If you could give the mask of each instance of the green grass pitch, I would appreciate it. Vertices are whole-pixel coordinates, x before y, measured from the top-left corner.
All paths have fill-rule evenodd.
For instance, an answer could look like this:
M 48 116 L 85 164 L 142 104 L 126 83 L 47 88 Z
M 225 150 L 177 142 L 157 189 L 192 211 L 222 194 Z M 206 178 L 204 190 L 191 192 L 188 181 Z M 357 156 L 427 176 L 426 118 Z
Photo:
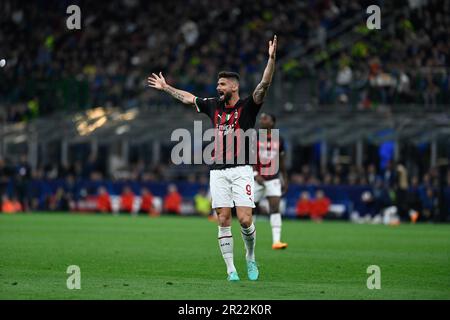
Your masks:
M 0 215 L 0 299 L 222 299 L 226 300 L 257 299 L 450 299 L 450 225 L 402 225 L 395 227 L 380 225 L 356 225 L 340 222 L 317 223 L 297 221 L 285 221 L 283 225 L 283 238 L 290 246 L 284 251 L 271 250 L 271 230 L 267 220 L 256 219 L 257 235 L 256 256 L 260 269 L 260 280 L 254 283 L 246 279 L 244 248 L 236 219 L 233 224 L 235 263 L 242 281 L 235 283 L 227 283 L 225 268 L 217 243 L 217 229 L 216 224 L 200 217 L 165 217 L 155 218 L 141 217 L 38 213 L 34 214 Z M 381 270 L 381 290 L 369 290 L 366 285 L 368 265 L 378 265 Z M 67 268 L 72 264 L 81 268 L 81 290 L 67 290 Z

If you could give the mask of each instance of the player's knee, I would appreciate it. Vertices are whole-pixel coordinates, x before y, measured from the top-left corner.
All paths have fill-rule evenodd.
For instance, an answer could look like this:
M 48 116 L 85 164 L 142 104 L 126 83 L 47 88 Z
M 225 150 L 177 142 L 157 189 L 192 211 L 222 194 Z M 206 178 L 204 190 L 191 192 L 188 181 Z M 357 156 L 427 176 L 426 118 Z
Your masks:
M 245 228 L 247 228 L 251 226 L 252 222 L 252 216 L 250 215 L 246 216 L 244 216 L 239 218 L 240 225 Z
M 218 217 L 218 223 L 220 227 L 227 227 L 231 225 L 231 219 L 223 218 Z
M 216 209 L 218 221 L 219 226 L 223 227 L 230 226 L 231 224 L 231 213 L 226 210 L 226 208 L 220 208 Z
M 275 207 L 270 207 L 269 211 L 270 210 L 269 214 L 279 213 L 280 212 L 279 207 L 280 206 L 273 206 Z
M 279 213 L 280 207 L 280 201 L 277 199 L 271 199 L 269 202 L 269 208 L 270 214 L 275 213 Z

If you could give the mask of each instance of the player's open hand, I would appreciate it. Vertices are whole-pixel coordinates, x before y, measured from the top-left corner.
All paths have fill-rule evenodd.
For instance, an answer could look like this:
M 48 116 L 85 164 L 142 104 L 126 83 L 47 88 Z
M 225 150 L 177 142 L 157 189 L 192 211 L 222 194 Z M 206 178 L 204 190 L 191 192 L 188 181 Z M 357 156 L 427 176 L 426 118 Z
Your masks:
M 166 81 L 161 72 L 160 71 L 159 76 L 157 74 L 153 73 L 152 72 L 152 76 L 148 77 L 148 85 L 153 88 L 160 90 L 163 90 L 167 85 Z
M 270 58 L 275 59 L 276 55 L 277 45 L 277 36 L 275 35 L 273 39 L 274 40 L 269 41 L 269 48 L 268 53 L 269 51 L 269 56 Z

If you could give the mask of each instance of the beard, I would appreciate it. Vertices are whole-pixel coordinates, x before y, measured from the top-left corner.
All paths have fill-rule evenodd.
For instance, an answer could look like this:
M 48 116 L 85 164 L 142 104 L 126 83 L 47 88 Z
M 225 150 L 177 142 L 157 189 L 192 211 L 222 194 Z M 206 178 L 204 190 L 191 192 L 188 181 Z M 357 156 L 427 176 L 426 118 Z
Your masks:
M 222 98 L 225 103 L 225 104 L 229 104 L 227 103 L 231 100 L 232 94 L 231 92 L 229 92 L 225 93 L 222 97 L 224 98 Z

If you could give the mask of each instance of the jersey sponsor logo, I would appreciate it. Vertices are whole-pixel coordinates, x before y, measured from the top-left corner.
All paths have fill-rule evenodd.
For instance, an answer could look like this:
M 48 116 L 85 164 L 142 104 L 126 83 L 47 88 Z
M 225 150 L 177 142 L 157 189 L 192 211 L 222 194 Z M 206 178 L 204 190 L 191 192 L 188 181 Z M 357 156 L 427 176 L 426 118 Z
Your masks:
M 234 132 L 235 124 L 229 124 L 225 125 L 220 125 L 218 126 L 218 130 L 220 131 L 222 135 L 227 135 L 233 132 Z
M 270 135 L 265 137 L 260 135 L 260 138 L 264 137 L 265 139 L 258 140 L 258 162 L 257 169 L 260 175 L 261 175 L 265 178 L 273 178 L 278 174 L 280 150 L 282 146 L 278 134 L 275 136 Z
M 234 113 L 226 113 L 224 111 L 221 115 L 218 111 L 217 116 L 216 127 L 222 136 L 228 135 L 234 132 L 234 129 L 238 127 L 239 115 L 239 113 L 237 109 Z
M 171 151 L 171 157 L 172 163 L 176 165 L 185 164 L 196 164 L 219 165 L 227 164 L 237 165 L 250 164 L 265 167 L 269 165 L 271 172 L 278 172 L 278 159 L 276 151 L 267 149 L 267 142 L 262 144 L 262 148 L 258 143 L 258 139 L 265 141 L 267 134 L 264 129 L 249 129 L 245 130 L 241 128 L 238 122 L 234 122 L 235 118 L 239 118 L 239 113 L 235 113 L 229 118 L 231 123 L 223 124 L 216 123 L 214 128 L 203 130 L 203 125 L 202 121 L 194 121 L 194 128 L 193 132 L 194 140 L 192 144 L 192 132 L 184 128 L 180 128 L 173 131 L 170 140 L 176 142 Z M 278 129 L 272 129 L 271 146 L 278 138 Z M 217 112 L 214 119 L 219 119 Z M 225 115 L 220 115 L 224 119 Z M 203 142 L 207 143 L 203 147 Z

